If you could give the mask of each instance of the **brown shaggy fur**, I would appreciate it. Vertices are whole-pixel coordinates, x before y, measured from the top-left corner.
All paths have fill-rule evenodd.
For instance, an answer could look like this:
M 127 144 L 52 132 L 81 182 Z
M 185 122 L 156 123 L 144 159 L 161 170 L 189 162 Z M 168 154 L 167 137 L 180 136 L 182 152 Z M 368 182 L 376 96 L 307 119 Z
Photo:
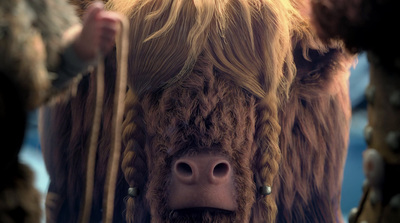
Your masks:
M 192 1 L 115 0 L 107 2 L 107 7 L 127 15 L 131 22 L 128 93 L 126 100 L 121 167 L 116 193 L 114 222 L 184 222 L 195 219 L 199 222 L 340 222 L 340 188 L 347 143 L 350 109 L 347 88 L 347 70 L 350 59 L 338 45 L 323 45 L 314 37 L 307 14 L 307 5 L 299 1 L 232 0 L 222 1 Z M 51 181 L 49 192 L 55 199 L 50 213 L 55 218 L 50 222 L 76 222 L 83 195 L 88 138 L 92 123 L 91 115 L 93 108 L 95 80 L 91 75 L 81 82 L 77 96 L 68 102 L 51 107 L 42 112 L 42 143 Z M 172 161 L 185 154 L 194 155 L 201 152 L 224 154 L 231 161 L 234 171 L 238 208 L 233 214 L 206 212 L 186 214 L 172 210 L 167 205 Z M 109 150 L 112 95 L 115 71 L 115 57 L 111 53 L 106 59 L 106 95 L 96 168 L 92 221 L 100 221 L 104 181 Z M 272 185 L 272 195 L 260 196 L 257 191 L 261 185 Z M 138 198 L 127 197 L 127 187 L 138 187 L 140 192 Z
M 347 145 L 350 113 L 346 75 L 346 68 L 347 60 L 339 50 L 331 49 L 322 56 L 315 50 L 309 51 L 309 57 L 313 62 L 305 60 L 299 52 L 295 53 L 295 60 L 299 69 L 287 104 L 283 106 L 280 116 L 282 131 L 280 135 L 280 147 L 283 155 L 279 176 L 276 180 L 278 191 L 278 218 L 283 222 L 341 222 L 340 202 L 341 184 Z
M 148 182 L 146 196 L 151 214 L 155 222 L 175 222 L 175 219 L 168 220 L 171 212 L 167 205 L 168 193 L 165 193 L 165 188 L 169 188 L 171 163 L 178 158 L 186 154 L 194 155 L 201 152 L 206 152 L 225 155 L 230 158 L 231 163 L 235 167 L 241 166 L 241 168 L 235 168 L 236 191 L 240 191 L 237 198 L 238 208 L 238 214 L 232 218 L 227 216 L 223 222 L 245 222 L 249 220 L 251 207 L 255 199 L 255 184 L 253 180 L 252 161 L 255 151 L 253 136 L 255 132 L 255 108 L 256 100 L 232 83 L 221 78 L 216 77 L 211 64 L 199 62 L 188 79 L 184 80 L 180 86 L 170 87 L 156 98 L 151 94 L 146 95 L 141 101 L 143 111 L 142 116 L 146 126 L 146 140 L 150 143 L 141 145 L 146 151 L 148 166 Z M 129 136 L 138 138 L 133 135 Z

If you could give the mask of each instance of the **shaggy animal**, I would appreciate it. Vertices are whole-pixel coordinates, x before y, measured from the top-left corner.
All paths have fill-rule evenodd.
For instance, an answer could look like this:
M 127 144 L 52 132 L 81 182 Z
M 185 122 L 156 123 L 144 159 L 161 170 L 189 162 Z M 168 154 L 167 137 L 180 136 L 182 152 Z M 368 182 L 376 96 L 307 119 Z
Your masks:
M 307 4 L 299 1 L 235 0 L 216 1 L 200 0 L 196 1 L 176 0 L 112 0 L 107 2 L 108 8 L 126 15 L 130 20 L 130 41 L 129 72 L 123 132 L 122 157 L 116 192 L 114 222 L 341 222 L 340 203 L 341 182 L 347 145 L 350 110 L 347 88 L 347 72 L 351 59 L 338 44 L 324 45 L 314 36 L 307 14 Z M 46 202 L 48 222 L 76 222 L 80 214 L 80 206 L 84 192 L 88 139 L 93 123 L 91 117 L 95 95 L 95 79 L 88 75 L 79 85 L 76 97 L 41 111 L 42 146 L 51 181 Z M 105 57 L 106 82 L 101 131 L 96 159 L 95 185 L 91 221 L 100 221 L 103 198 L 104 179 L 110 148 L 111 103 L 115 79 L 116 59 L 113 53 Z

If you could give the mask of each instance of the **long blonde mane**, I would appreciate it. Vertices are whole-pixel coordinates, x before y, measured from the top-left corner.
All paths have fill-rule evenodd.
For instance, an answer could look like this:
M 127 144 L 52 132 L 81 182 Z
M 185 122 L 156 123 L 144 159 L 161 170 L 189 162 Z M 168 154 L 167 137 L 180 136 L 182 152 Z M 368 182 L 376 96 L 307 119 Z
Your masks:
M 222 74 L 259 98 L 265 97 L 267 91 L 274 92 L 281 85 L 287 91 L 295 71 L 291 50 L 292 46 L 291 41 L 301 21 L 297 11 L 288 0 L 277 1 L 265 0 L 241 0 L 237 1 L 225 0 L 195 0 L 191 1 L 183 0 L 165 0 L 161 1 L 145 0 L 116 0 L 108 2 L 107 7 L 112 10 L 125 14 L 131 22 L 130 71 L 131 75 L 130 84 L 140 95 L 144 92 L 171 85 L 186 77 L 194 66 L 200 55 L 207 57 Z

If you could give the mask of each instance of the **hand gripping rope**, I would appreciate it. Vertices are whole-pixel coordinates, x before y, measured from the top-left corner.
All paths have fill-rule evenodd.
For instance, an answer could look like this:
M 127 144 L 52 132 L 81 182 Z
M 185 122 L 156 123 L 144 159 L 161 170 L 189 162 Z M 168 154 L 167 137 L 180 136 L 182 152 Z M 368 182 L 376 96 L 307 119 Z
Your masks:
M 124 102 L 126 90 L 128 59 L 129 37 L 129 22 L 125 17 L 121 17 L 121 26 L 117 35 L 116 41 L 117 57 L 117 68 L 116 83 L 113 103 L 113 108 L 111 144 L 110 156 L 108 162 L 105 184 L 103 202 L 103 223 L 111 223 L 113 218 L 115 192 L 121 148 L 122 122 L 124 110 Z M 93 125 L 90 140 L 87 164 L 85 191 L 84 205 L 81 211 L 79 222 L 84 223 L 89 222 L 91 213 L 94 183 L 95 161 L 97 151 L 102 109 L 103 105 L 104 89 L 104 63 L 103 56 L 99 55 L 99 61 L 96 74 L 97 80 L 95 108 L 93 121 Z

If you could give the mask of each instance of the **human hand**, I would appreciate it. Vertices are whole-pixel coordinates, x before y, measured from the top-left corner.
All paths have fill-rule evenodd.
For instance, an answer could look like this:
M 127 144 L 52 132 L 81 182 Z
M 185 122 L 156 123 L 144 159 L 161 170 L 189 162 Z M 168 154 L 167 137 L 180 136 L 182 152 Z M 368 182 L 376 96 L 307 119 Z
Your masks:
M 115 43 L 115 38 L 120 27 L 121 16 L 119 14 L 109 11 L 104 11 L 104 4 L 101 2 L 96 2 L 89 6 L 89 7 L 85 13 L 83 19 L 83 25 L 82 30 L 73 44 L 74 49 L 78 57 L 83 60 L 88 62 L 93 60 L 97 57 L 99 53 L 104 55 L 108 53 L 113 47 Z

